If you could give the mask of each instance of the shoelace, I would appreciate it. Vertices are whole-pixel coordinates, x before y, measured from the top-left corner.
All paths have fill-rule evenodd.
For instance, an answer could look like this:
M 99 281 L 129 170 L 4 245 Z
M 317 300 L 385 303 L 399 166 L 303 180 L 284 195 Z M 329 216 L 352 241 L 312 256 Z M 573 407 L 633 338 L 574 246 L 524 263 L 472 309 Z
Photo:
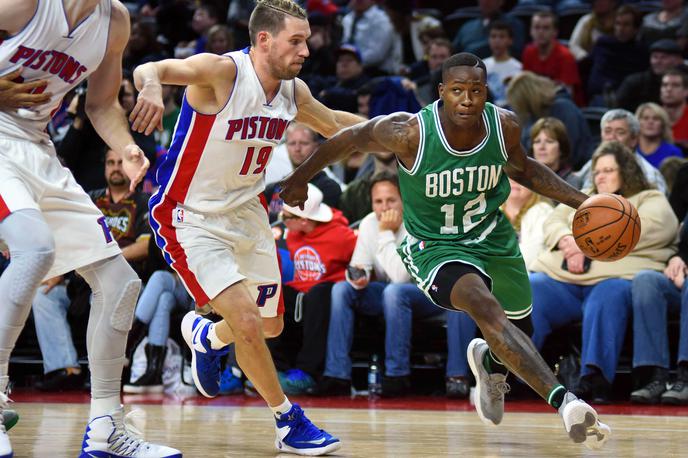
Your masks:
M 671 389 L 671 391 L 679 392 L 683 391 L 686 387 L 686 382 L 682 380 L 677 380 L 673 385 Z
M 505 381 L 502 380 L 498 381 L 491 381 L 488 385 L 488 394 L 492 400 L 497 400 L 504 395 L 510 392 L 510 385 Z
M 121 421 L 121 415 L 114 415 L 115 433 L 109 438 L 108 443 L 112 451 L 127 456 L 133 456 L 140 447 L 146 444 L 142 437 L 141 427 L 142 427 L 144 413 L 139 410 L 134 410 L 128 414 Z
M 291 430 L 297 436 L 322 434 L 322 430 L 316 427 L 312 423 L 303 413 L 302 409 L 296 405 L 292 414 L 295 422 L 291 425 Z

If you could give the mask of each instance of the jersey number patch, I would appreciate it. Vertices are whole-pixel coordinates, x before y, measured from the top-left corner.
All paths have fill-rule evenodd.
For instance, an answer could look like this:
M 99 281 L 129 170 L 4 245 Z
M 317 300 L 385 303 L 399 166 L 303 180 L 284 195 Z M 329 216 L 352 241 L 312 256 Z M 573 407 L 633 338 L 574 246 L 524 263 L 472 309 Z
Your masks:
M 272 146 L 266 146 L 259 149 L 254 163 L 255 147 L 248 147 L 245 158 L 239 174 L 243 176 L 250 174 L 259 174 L 263 172 L 269 161 L 270 155 L 272 151 Z
M 463 216 L 462 220 L 463 226 L 463 234 L 467 233 L 483 221 L 486 215 L 484 215 L 487 207 L 484 193 L 480 193 L 476 198 L 471 200 L 466 203 L 463 209 Z M 455 214 L 455 204 L 445 204 L 440 208 L 445 216 L 445 225 L 440 228 L 440 234 L 458 234 L 458 226 L 454 224 Z

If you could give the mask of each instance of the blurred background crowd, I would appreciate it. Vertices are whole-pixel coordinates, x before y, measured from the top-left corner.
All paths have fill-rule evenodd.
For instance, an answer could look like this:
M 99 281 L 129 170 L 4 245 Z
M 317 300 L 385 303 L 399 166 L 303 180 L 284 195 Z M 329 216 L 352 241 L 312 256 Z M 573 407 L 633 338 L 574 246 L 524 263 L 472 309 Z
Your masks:
M 688 9 L 683 0 L 481 0 L 477 2 L 426 0 L 301 0 L 310 22 L 309 56 L 299 77 L 306 82 L 314 96 L 329 107 L 372 117 L 397 111 L 415 112 L 437 99 L 442 64 L 451 54 L 467 51 L 485 59 L 491 103 L 513 110 L 521 121 L 523 145 L 534 159 L 544 163 L 570 184 L 589 193 L 612 192 L 624 195 L 639 209 L 643 231 L 639 244 L 625 260 L 610 264 L 586 259 L 574 243 L 570 230 L 573 210 L 535 195 L 515 182 L 503 210 L 516 229 L 533 288 L 533 339 L 562 380 L 595 403 L 627 398 L 640 403 L 688 404 L 688 287 L 685 282 L 688 236 L 684 222 L 688 205 Z M 304 161 L 323 139 L 306 127 L 292 122 L 266 170 L 266 199 L 281 257 L 286 311 L 284 334 L 268 342 L 287 394 L 346 395 L 363 386 L 362 377 L 370 366 L 381 371 L 380 395 L 392 397 L 436 391 L 454 398 L 467 398 L 471 383 L 465 351 L 477 328 L 467 314 L 446 312 L 434 306 L 411 282 L 395 249 L 406 234 L 393 154 L 358 154 L 314 176 L 305 210 L 283 206 L 276 183 Z M 49 126 L 59 156 L 103 212 L 111 231 L 146 284 L 140 298 L 127 349 L 128 364 L 125 393 L 177 392 L 186 385 L 184 355 L 177 344 L 180 317 L 195 306 L 174 273 L 167 268 L 151 240 L 147 219 L 147 199 L 157 186 L 155 174 L 171 142 L 184 88 L 164 87 L 164 129 L 149 136 L 133 133 L 152 165 L 140 190 L 130 195 L 118 154 L 107 149 L 84 114 L 85 85 L 68 96 Z M 124 73 L 119 96 L 122 107 L 130 113 L 138 96 L 130 76 L 137 65 L 166 58 L 184 58 L 202 52 L 221 54 L 249 46 L 247 23 L 255 2 L 251 0 L 142 0 L 126 3 L 131 15 L 131 37 L 124 55 Z M 26 383 L 44 391 L 82 389 L 87 382 L 84 337 L 90 292 L 84 281 L 73 274 L 47 281 L 34 299 L 33 326 L 26 326 L 12 362 L 43 361 L 43 375 L 38 376 L 23 364 Z M 226 395 L 253 391 L 230 354 L 223 373 L 222 390 Z M 42 354 L 33 351 L 37 340 Z

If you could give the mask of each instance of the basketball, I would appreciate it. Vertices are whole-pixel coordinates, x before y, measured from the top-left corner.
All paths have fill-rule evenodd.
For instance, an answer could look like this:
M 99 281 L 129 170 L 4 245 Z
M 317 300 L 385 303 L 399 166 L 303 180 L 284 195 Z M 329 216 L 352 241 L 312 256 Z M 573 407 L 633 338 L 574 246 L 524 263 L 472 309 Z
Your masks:
M 574 217 L 572 227 L 573 236 L 578 246 L 585 255 L 592 259 L 607 262 L 620 260 L 633 250 L 639 239 L 641 231 L 641 224 L 636 208 L 622 196 L 613 194 L 604 193 L 595 195 L 587 199 L 577 210 Z

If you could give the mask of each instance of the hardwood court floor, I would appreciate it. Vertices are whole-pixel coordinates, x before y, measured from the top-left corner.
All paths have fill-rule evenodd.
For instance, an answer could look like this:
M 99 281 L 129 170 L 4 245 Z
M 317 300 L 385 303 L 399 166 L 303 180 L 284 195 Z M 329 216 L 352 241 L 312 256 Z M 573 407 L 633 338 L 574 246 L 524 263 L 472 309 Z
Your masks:
M 613 427 L 613 437 L 602 452 L 593 452 L 570 442 L 564 432 L 560 417 L 550 410 L 546 413 L 512 412 L 508 405 L 503 424 L 498 427 L 484 427 L 465 400 L 457 410 L 404 410 L 393 408 L 376 408 L 306 407 L 309 417 L 320 426 L 337 435 L 344 444 L 336 456 L 351 457 L 432 457 L 449 456 L 476 457 L 568 457 L 591 456 L 620 457 L 671 457 L 688 456 L 688 416 L 632 415 L 603 414 L 603 418 Z M 140 405 L 130 400 L 129 407 L 142 408 L 146 414 L 145 432 L 147 438 L 181 449 L 186 457 L 250 457 L 275 456 L 273 423 L 269 411 L 258 402 L 210 403 L 142 400 Z M 83 402 L 67 403 L 38 402 L 33 396 L 17 396 L 29 402 L 15 402 L 12 407 L 20 412 L 20 423 L 10 431 L 15 457 L 73 457 L 78 455 L 89 405 Z

